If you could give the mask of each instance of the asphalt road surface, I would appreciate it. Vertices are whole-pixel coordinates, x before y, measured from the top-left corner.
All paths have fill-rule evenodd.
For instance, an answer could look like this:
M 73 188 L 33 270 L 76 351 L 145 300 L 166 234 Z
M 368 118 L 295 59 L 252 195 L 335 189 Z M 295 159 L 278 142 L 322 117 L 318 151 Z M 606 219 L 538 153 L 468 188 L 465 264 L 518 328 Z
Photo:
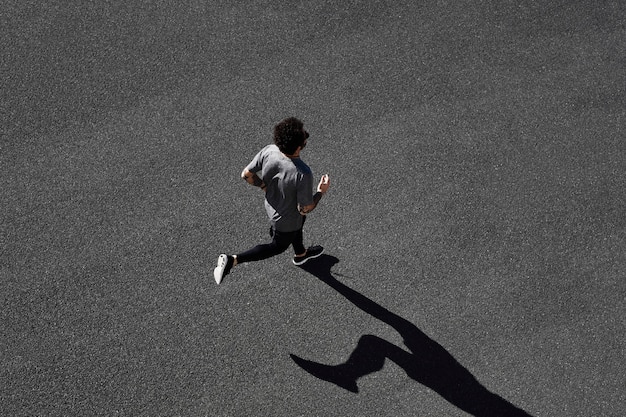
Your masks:
M 622 416 L 626 414 L 626 306 L 626 116 L 626 6 L 621 1 L 252 1 L 6 1 L 0 10 L 1 55 L 0 228 L 0 416 Z M 271 141 L 272 126 L 287 115 L 302 118 L 311 136 L 302 157 L 317 175 L 330 174 L 331 190 L 306 222 L 305 243 L 324 245 L 327 255 L 301 269 L 291 265 L 289 252 L 264 262 L 238 266 L 218 287 L 211 274 L 219 253 L 236 253 L 268 238 L 261 192 L 239 180 L 239 173 L 260 148 Z

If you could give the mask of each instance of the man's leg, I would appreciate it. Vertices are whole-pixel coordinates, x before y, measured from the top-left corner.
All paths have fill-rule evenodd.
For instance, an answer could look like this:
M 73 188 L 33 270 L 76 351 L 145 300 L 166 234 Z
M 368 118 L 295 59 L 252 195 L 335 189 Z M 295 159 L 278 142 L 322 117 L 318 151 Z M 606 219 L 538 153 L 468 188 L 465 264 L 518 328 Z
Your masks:
M 236 264 L 247 262 L 258 261 L 266 259 L 277 255 L 287 250 L 297 232 L 281 232 L 271 229 L 272 242 L 258 245 L 242 253 L 235 255 Z
M 299 230 L 295 232 L 294 239 L 292 243 L 294 251 L 293 264 L 298 265 L 302 265 L 310 259 L 315 258 L 319 256 L 323 253 L 323 247 L 319 246 L 312 246 L 306 249 L 303 244 L 303 227 L 306 220 L 306 216 L 303 216 L 303 225 Z
M 303 227 L 306 220 L 306 216 L 303 216 L 303 220 L 301 228 L 297 231 L 295 233 L 292 244 L 294 252 L 295 257 L 303 256 L 306 254 L 306 250 L 303 244 Z
M 220 284 L 224 276 L 228 274 L 233 267 L 240 263 L 263 260 L 279 254 L 285 251 L 293 241 L 296 232 L 290 232 L 288 233 L 276 231 L 270 227 L 270 235 L 273 239 L 270 243 L 258 245 L 246 251 L 236 255 L 231 255 L 221 254 L 218 258 L 217 266 L 214 270 L 214 276 L 216 283 Z

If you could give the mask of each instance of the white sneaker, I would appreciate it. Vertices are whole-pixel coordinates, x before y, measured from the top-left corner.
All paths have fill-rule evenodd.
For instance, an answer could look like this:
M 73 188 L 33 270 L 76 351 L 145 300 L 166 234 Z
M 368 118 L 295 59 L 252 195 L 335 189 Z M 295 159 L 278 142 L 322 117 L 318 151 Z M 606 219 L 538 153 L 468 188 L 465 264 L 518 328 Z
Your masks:
M 218 258 L 216 267 L 214 270 L 214 278 L 217 284 L 220 284 L 224 276 L 228 275 L 233 266 L 234 258 L 225 254 L 221 254 Z

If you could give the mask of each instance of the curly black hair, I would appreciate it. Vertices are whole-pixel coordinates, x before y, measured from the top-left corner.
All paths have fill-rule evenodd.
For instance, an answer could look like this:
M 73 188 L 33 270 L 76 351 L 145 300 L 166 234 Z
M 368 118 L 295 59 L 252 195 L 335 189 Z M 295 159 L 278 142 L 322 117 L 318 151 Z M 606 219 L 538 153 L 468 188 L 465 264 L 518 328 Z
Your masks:
M 283 153 L 289 155 L 294 154 L 299 146 L 303 146 L 304 142 L 309 136 L 308 132 L 305 131 L 303 127 L 303 122 L 294 117 L 290 117 L 279 122 L 274 128 L 274 142 Z

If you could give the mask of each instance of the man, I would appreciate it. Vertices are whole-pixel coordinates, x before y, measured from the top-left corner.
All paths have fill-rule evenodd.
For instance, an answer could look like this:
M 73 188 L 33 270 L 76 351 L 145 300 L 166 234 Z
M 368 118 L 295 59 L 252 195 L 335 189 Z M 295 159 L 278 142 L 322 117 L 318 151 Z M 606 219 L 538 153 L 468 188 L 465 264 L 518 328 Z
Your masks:
M 306 215 L 314 209 L 328 189 L 330 184 L 328 175 L 323 175 L 317 187 L 317 192 L 313 195 L 313 176 L 311 170 L 300 158 L 301 151 L 305 148 L 309 134 L 304 130 L 303 123 L 296 118 L 292 117 L 279 122 L 274 129 L 274 144 L 264 147 L 244 169 L 241 176 L 248 184 L 261 188 L 265 193 L 265 207 L 271 224 L 270 231 L 272 242 L 258 245 L 237 255 L 220 254 L 213 275 L 218 285 L 234 266 L 246 262 L 263 260 L 284 252 L 291 245 L 294 251 L 293 263 L 300 266 L 310 259 L 320 256 L 324 249 L 320 246 L 314 246 L 307 249 L 303 246 L 303 225 L 306 219 Z

